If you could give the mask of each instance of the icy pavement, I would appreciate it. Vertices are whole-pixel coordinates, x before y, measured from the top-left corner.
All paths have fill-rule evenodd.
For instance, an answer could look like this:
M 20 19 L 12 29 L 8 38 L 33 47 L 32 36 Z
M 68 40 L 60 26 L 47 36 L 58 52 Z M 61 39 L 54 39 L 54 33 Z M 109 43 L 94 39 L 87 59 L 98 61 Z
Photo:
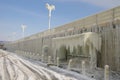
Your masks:
M 94 80 L 92 79 L 91 79 L 82 75 L 78 74 L 75 74 L 69 71 L 65 71 L 56 67 L 52 67 L 51 69 L 43 66 L 42 67 L 42 63 L 40 67 L 40 65 L 36 65 L 31 62 L 17 56 L 9 52 L 8 52 L 1 50 L 0 51 L 0 80 Z

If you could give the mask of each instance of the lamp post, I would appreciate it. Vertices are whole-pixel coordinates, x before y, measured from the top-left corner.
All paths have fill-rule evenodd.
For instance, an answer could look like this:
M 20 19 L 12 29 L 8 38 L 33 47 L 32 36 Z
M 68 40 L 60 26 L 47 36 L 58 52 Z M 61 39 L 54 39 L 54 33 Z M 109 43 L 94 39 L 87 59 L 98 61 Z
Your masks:
M 49 28 L 47 29 L 50 29 L 51 15 L 52 10 L 55 10 L 55 6 L 53 5 L 49 5 L 51 4 L 46 3 L 46 8 L 47 8 L 49 12 L 48 17 L 49 17 L 49 21 L 48 25 L 49 23 Z
M 26 25 L 22 24 L 21 26 L 22 30 L 22 35 L 24 40 L 24 36 Z
M 21 49 L 23 52 L 24 54 L 24 36 L 26 25 L 22 24 L 21 26 L 22 30 L 23 42 L 22 48 Z

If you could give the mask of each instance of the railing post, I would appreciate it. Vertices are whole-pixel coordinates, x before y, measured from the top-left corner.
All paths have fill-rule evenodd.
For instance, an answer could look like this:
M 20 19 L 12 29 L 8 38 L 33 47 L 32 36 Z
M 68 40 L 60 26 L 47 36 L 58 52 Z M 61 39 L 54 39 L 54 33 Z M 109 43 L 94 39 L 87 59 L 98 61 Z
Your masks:
M 59 57 L 57 57 L 57 67 L 59 67 Z
M 107 65 L 105 65 L 104 76 L 104 80 L 109 80 L 109 66 Z
M 70 59 L 68 64 L 68 68 L 66 69 L 70 70 L 72 61 L 72 59 Z
M 48 56 L 48 64 L 52 63 L 51 62 L 51 56 Z
M 42 53 L 42 62 L 44 62 L 44 55 Z
M 82 61 L 82 74 L 85 75 L 85 61 Z

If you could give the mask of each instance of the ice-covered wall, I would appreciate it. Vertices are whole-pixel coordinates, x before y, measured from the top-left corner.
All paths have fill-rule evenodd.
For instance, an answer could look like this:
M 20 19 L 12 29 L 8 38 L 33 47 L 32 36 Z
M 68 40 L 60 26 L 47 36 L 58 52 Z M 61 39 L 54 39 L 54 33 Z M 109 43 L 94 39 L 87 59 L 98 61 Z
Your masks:
M 14 52 L 17 50 L 17 51 L 22 52 L 18 55 L 27 56 L 25 57 L 35 58 L 39 55 L 38 59 L 40 58 L 43 53 L 44 55 L 44 46 L 47 45 L 49 50 L 48 56 L 45 56 L 46 58 L 51 55 L 53 58 L 53 52 L 54 48 L 52 48 L 52 39 L 55 38 L 65 37 L 72 36 L 88 32 L 95 32 L 101 35 L 102 39 L 101 48 L 101 52 L 98 51 L 100 47 L 98 46 L 96 46 L 97 52 L 97 59 L 98 67 L 104 67 L 105 64 L 109 65 L 112 70 L 120 71 L 120 35 L 120 6 L 97 14 L 78 20 L 72 22 L 55 28 L 53 29 L 47 30 L 30 36 L 23 39 L 18 40 L 14 42 L 5 44 L 5 46 L 9 51 Z M 70 58 L 71 54 L 73 57 L 81 56 L 79 55 L 84 55 L 88 56 L 87 53 L 88 50 L 84 51 L 83 52 L 83 47 L 79 46 L 83 44 L 82 42 L 82 40 L 78 46 L 67 46 L 67 50 L 63 48 L 66 46 L 62 45 L 64 46 L 60 48 L 63 53 L 67 53 L 65 54 L 69 56 L 65 59 Z M 74 41 L 74 39 L 72 40 L 71 38 L 71 42 L 67 41 L 69 42 L 66 41 L 66 44 L 71 43 L 71 45 L 76 45 L 77 43 L 76 44 L 77 36 Z M 85 49 L 89 49 L 87 45 Z M 97 42 L 93 42 L 95 43 L 94 45 L 94 47 Z M 88 42 L 89 42 L 88 39 L 85 40 Z M 58 50 L 55 52 L 59 52 Z M 88 44 L 90 44 L 89 43 L 85 43 Z M 57 45 L 58 47 L 60 46 L 58 45 Z M 63 41 L 65 42 L 64 39 Z M 93 41 L 95 40 L 90 40 Z M 26 53 L 28 54 L 23 54 Z M 69 52 L 70 54 L 68 54 Z M 77 62 L 76 63 L 77 65 Z
M 101 51 L 101 36 L 99 34 L 92 32 L 88 32 L 86 33 L 85 33 L 77 35 L 70 36 L 57 38 L 53 38 L 52 45 L 53 43 L 53 52 L 54 52 L 53 54 L 55 58 L 54 58 L 55 60 L 56 56 L 60 58 L 60 59 L 64 59 L 69 55 L 66 55 L 66 52 L 63 52 L 63 49 L 66 50 L 64 49 L 68 50 L 68 46 L 70 48 L 70 52 L 71 54 L 74 50 L 74 48 L 75 48 L 77 52 L 77 49 L 78 45 L 82 47 L 84 52 L 84 54 L 78 54 L 82 56 L 87 56 L 89 58 L 90 55 L 90 60 L 91 68 L 95 68 L 97 64 L 97 51 Z M 65 47 L 62 49 L 60 48 Z M 56 54 L 57 49 L 58 51 Z M 75 54 L 74 52 L 73 54 Z

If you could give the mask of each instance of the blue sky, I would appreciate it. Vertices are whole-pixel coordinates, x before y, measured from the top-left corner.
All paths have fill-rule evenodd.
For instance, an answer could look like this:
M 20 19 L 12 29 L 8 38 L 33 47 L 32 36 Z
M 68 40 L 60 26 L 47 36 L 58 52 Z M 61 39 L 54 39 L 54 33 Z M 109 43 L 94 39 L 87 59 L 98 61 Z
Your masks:
M 25 30 L 25 36 L 28 36 L 48 29 L 48 11 L 45 6 L 46 2 L 47 3 L 55 5 L 56 8 L 55 11 L 52 11 L 52 15 L 51 26 L 52 28 L 68 23 L 78 19 L 83 18 L 87 16 L 89 16 L 100 12 L 120 5 L 120 0 L 0 0 L 0 40 L 14 40 L 22 38 L 22 32 L 21 25 L 24 24 L 28 27 Z

